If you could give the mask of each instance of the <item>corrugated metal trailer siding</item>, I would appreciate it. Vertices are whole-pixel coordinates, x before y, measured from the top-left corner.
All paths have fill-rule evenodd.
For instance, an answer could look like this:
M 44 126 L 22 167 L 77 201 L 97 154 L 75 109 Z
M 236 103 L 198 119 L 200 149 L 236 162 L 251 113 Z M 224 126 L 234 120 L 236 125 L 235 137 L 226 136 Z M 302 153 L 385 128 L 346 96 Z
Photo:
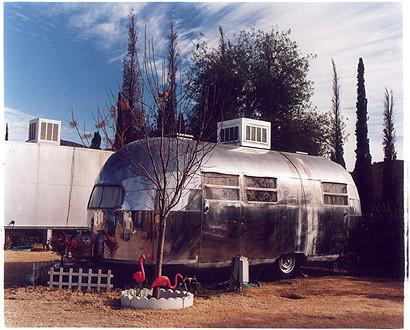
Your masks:
M 89 149 L 31 143 L 13 142 L 9 141 L 4 144 L 5 148 L 5 188 L 4 215 L 6 224 L 13 220 L 15 221 L 15 228 L 24 227 L 44 228 L 69 227 L 87 227 L 87 203 L 96 178 L 100 170 L 112 152 Z

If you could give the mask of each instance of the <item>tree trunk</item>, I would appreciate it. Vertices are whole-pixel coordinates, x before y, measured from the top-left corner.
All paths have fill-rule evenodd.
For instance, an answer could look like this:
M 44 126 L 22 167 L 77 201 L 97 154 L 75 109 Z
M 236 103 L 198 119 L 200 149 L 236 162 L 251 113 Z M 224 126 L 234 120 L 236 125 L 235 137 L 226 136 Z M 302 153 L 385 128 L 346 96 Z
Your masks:
M 158 243 L 156 257 L 155 274 L 155 278 L 162 275 L 163 254 L 165 238 L 166 226 L 167 217 L 161 214 L 160 215 L 160 227 L 158 239 Z M 159 299 L 160 292 L 160 288 L 158 287 L 154 289 L 153 296 L 157 299 Z

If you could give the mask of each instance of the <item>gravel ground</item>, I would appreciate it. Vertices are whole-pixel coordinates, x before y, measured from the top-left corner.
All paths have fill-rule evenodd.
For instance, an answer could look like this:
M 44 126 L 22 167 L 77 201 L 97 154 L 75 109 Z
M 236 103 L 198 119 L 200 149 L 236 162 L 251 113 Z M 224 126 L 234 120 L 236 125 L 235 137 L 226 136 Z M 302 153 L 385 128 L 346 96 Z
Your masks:
M 24 281 L 25 275 L 30 272 L 33 261 L 55 260 L 55 255 L 47 252 L 20 252 L 5 251 L 4 280 L 4 318 L 6 327 L 195 327 L 230 328 L 253 327 L 284 328 L 403 328 L 403 286 L 401 282 L 384 279 L 343 276 L 314 276 L 271 282 L 263 282 L 261 288 L 248 288 L 237 294 L 211 290 L 203 290 L 195 297 L 194 306 L 183 310 L 171 311 L 152 311 L 121 308 L 119 304 L 120 290 L 115 290 L 109 293 L 84 293 L 62 289 L 52 289 L 42 286 L 25 286 Z

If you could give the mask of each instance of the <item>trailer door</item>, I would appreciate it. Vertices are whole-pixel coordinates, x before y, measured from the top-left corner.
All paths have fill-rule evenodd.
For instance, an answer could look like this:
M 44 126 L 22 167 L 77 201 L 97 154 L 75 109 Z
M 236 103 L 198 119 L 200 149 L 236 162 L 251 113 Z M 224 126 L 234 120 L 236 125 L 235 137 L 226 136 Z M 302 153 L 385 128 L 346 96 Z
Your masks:
M 317 255 L 337 255 L 344 252 L 343 251 L 346 238 L 349 205 L 348 204 L 348 197 L 347 184 L 343 183 L 325 182 L 321 182 L 322 194 L 322 200 L 323 206 L 319 216 L 319 229 L 317 247 Z
M 202 236 L 200 248 L 200 263 L 213 262 L 230 262 L 232 257 L 241 253 L 242 233 L 241 209 L 239 183 L 239 175 L 223 174 L 219 173 L 207 172 L 203 174 L 203 185 L 204 205 L 202 225 Z
M 244 205 L 244 216 L 246 227 L 245 235 L 246 237 L 246 250 L 245 255 L 252 259 L 273 259 L 280 255 L 282 251 L 283 239 L 283 223 L 287 221 L 287 208 L 286 204 L 280 204 L 278 200 L 278 194 L 277 179 L 273 177 L 264 177 L 244 175 L 243 185 Z

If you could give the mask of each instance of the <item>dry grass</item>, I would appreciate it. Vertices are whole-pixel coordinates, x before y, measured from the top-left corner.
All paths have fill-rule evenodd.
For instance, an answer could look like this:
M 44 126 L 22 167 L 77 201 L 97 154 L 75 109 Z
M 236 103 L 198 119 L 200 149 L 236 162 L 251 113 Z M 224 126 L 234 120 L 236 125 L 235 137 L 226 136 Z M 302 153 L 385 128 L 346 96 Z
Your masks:
M 32 261 L 49 260 L 56 257 L 49 253 L 10 253 L 5 252 L 5 324 L 9 327 L 216 327 L 225 327 L 314 328 L 403 328 L 403 286 L 401 282 L 379 279 L 371 279 L 343 276 L 312 277 L 266 283 L 262 283 L 262 287 L 246 289 L 240 294 L 204 291 L 195 297 L 194 306 L 184 310 L 172 311 L 154 311 L 123 309 L 119 307 L 120 290 L 102 294 L 52 289 L 44 287 L 31 287 L 21 286 L 25 275 L 30 271 Z M 21 271 L 26 266 L 27 271 Z

